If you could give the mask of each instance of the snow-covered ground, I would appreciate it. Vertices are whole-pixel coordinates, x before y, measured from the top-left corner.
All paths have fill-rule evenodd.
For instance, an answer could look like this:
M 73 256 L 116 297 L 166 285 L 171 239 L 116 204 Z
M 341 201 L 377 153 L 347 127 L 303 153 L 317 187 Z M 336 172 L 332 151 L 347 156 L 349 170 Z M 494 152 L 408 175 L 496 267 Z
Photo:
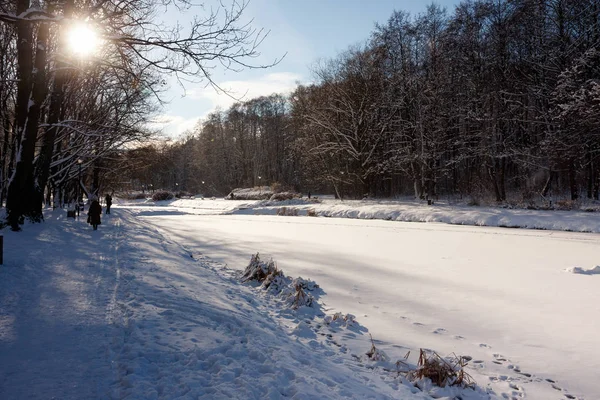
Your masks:
M 300 199 L 279 202 L 263 201 L 247 201 L 216 199 L 205 199 L 195 198 L 162 202 L 142 201 L 121 201 L 121 206 L 148 207 L 149 213 L 156 205 L 171 213 L 174 209 L 187 214 L 230 214 L 275 215 L 283 207 L 297 209 L 300 216 L 312 212 L 317 216 L 359 219 L 375 219 L 410 222 L 439 222 L 458 225 L 486 226 L 600 233 L 600 212 L 572 211 L 551 211 L 501 208 L 497 207 L 476 207 L 461 205 L 453 205 L 441 201 L 430 207 L 423 202 L 407 201 L 378 200 L 343 201 L 325 198 L 316 202 Z
M 127 211 L 115 209 L 112 215 L 106 216 L 98 231 L 93 231 L 83 221 L 65 220 L 63 213 L 50 214 L 45 224 L 28 225 L 22 233 L 5 232 L 5 263 L 0 269 L 0 399 L 250 399 L 429 398 L 413 387 L 401 384 L 393 377 L 368 368 L 349 354 L 349 350 L 316 332 L 326 331 L 312 312 L 300 313 L 274 306 L 251 285 L 240 285 L 238 274 L 217 264 L 192 258 L 185 248 L 161 234 L 155 227 L 130 215 Z M 349 335 L 361 334 L 361 326 L 339 329 Z
M 439 396 L 485 399 L 487 398 L 567 399 L 600 399 L 600 382 L 595 378 L 600 367 L 600 291 L 595 266 L 600 264 L 600 234 L 248 214 L 275 214 L 279 206 L 256 202 L 181 200 L 157 207 L 155 204 L 116 204 L 96 233 L 82 221 L 66 220 L 62 212 L 50 213 L 45 224 L 27 225 L 23 233 L 5 232 L 5 265 L 0 267 L 0 399 L 55 398 L 59 399 L 101 398 L 394 399 L 431 398 L 397 377 L 394 364 L 410 350 L 409 364 L 414 364 L 420 347 L 436 349 L 442 356 L 454 353 L 472 358 L 466 369 L 478 384 L 478 390 L 431 392 Z M 253 285 L 239 283 L 239 273 L 248 263 L 251 253 L 272 254 L 284 274 L 316 280 L 321 289 L 314 309 L 291 310 Z M 410 205 L 365 203 L 345 206 L 337 215 L 400 220 L 410 213 L 431 221 L 431 210 L 439 213 L 435 218 L 454 218 L 461 221 L 501 221 L 476 215 L 494 211 L 493 209 L 455 209 L 451 206 L 410 210 Z M 597 214 L 586 214 L 587 229 L 572 229 L 571 214 L 500 210 L 502 218 L 516 218 L 527 227 L 533 219 L 562 229 L 600 231 Z M 373 362 L 365 354 L 371 347 L 370 333 L 377 348 L 389 355 L 390 362 Z M 357 316 L 355 325 L 326 322 L 336 311 Z M 289 205 L 325 214 L 341 204 Z M 401 218 L 387 218 L 390 213 L 401 213 Z

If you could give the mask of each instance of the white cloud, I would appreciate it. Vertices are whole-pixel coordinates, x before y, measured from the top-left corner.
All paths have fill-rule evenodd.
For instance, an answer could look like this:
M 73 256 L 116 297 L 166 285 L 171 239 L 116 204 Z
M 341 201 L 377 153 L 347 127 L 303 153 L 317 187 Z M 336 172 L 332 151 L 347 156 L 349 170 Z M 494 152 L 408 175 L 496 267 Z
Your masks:
M 275 93 L 282 94 L 288 94 L 296 88 L 297 84 L 303 78 L 299 74 L 287 72 L 280 72 L 278 73 L 270 73 L 256 79 L 226 81 L 218 84 L 221 88 L 229 92 L 230 96 L 224 93 L 219 93 L 212 87 L 191 88 L 187 90 L 187 97 L 191 99 L 200 100 L 206 100 L 210 102 L 212 111 L 218 107 L 226 109 L 238 101 L 245 101 L 262 96 L 268 96 Z
M 254 79 L 232 80 L 219 83 L 220 87 L 229 92 L 231 96 L 218 92 L 211 86 L 202 86 L 186 88 L 186 96 L 175 99 L 166 109 L 164 114 L 158 116 L 147 124 L 153 129 L 161 129 L 168 137 L 175 138 L 188 131 L 193 130 L 197 123 L 218 107 L 225 110 L 238 101 L 245 101 L 262 96 L 268 96 L 275 93 L 282 94 L 287 94 L 293 91 L 301 80 L 302 76 L 298 74 L 287 72 L 278 72 L 264 75 Z
M 155 129 L 162 130 L 164 134 L 170 137 L 177 137 L 186 132 L 193 130 L 200 118 L 199 117 L 187 118 L 176 115 L 159 115 L 149 122 L 148 124 L 151 129 Z

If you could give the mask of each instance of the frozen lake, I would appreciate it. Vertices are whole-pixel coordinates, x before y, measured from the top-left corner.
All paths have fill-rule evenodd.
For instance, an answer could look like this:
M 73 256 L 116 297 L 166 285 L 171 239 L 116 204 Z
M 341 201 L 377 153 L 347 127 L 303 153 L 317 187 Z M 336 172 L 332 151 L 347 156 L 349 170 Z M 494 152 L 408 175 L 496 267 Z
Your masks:
M 568 388 L 571 393 L 593 398 L 600 393 L 600 383 L 595 376 L 600 367 L 600 340 L 596 334 L 600 329 L 600 275 L 580 275 L 564 271 L 571 267 L 591 268 L 600 263 L 600 235 L 563 232 L 346 219 L 236 215 L 170 215 L 169 211 L 156 209 L 156 215 L 138 208 L 139 215 L 191 252 L 198 253 L 236 269 L 244 269 L 253 253 L 270 254 L 285 274 L 313 279 L 326 291 L 322 301 L 331 312 L 353 313 L 392 358 L 402 358 L 407 349 L 431 348 L 443 354 L 454 353 L 473 357 L 472 370 L 481 386 L 485 386 L 484 378 L 494 382 L 515 369 L 528 390 L 528 398 L 560 397 L 560 393 L 551 388 L 549 380 Z

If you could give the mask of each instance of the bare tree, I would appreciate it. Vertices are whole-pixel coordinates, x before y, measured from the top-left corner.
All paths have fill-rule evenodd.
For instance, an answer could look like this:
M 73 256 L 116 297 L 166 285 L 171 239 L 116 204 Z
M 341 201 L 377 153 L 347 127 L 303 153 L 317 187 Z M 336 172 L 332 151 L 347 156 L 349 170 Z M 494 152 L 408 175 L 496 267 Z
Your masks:
M 49 180 L 58 183 L 73 175 L 73 161 L 85 156 L 84 167 L 94 167 L 92 183 L 97 191 L 101 155 L 129 141 L 146 136 L 133 126 L 153 111 L 147 94 L 152 94 L 160 102 L 160 87 L 166 75 L 206 82 L 219 90 L 211 75 L 212 69 L 218 65 L 234 70 L 245 68 L 265 68 L 271 65 L 252 65 L 251 60 L 258 55 L 257 50 L 267 33 L 243 21 L 242 16 L 248 2 L 233 0 L 230 6 L 222 6 L 204 13 L 204 17 L 194 17 L 187 29 L 179 25 L 169 27 L 157 22 L 156 16 L 161 6 L 176 7 L 187 13 L 195 9 L 190 1 L 157 2 L 150 0 L 135 0 L 127 3 L 109 0 L 82 2 L 74 0 L 48 0 L 32 6 L 28 0 L 17 0 L 15 10 L 0 8 L 0 23 L 15 25 L 16 30 L 17 72 L 14 133 L 17 143 L 15 166 L 8 184 L 7 207 L 9 224 L 16 231 L 25 216 L 37 222 L 42 218 L 41 203 Z M 71 20 L 84 19 L 99 30 L 106 44 L 93 72 L 85 71 L 68 57 L 63 42 Z M 41 126 L 45 127 L 41 152 L 36 156 L 35 146 Z M 72 102 L 73 98 L 86 89 L 92 91 L 82 101 Z M 127 140 L 111 139 L 111 130 L 118 137 L 126 136 Z M 93 105 L 94 112 L 86 112 L 84 106 Z M 99 86 L 91 87 L 91 80 Z M 129 84 L 134 90 L 123 88 Z M 46 102 L 52 84 L 51 94 Z

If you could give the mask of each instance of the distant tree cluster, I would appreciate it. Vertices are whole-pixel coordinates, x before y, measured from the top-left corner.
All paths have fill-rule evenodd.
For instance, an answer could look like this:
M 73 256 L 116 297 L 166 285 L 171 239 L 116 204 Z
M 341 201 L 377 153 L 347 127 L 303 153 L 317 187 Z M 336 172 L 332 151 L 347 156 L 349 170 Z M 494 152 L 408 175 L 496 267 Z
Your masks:
M 116 169 L 129 165 L 122 152 L 151 138 L 147 122 L 156 110 L 168 76 L 212 83 L 211 70 L 217 63 L 233 70 L 249 66 L 246 60 L 257 55 L 256 49 L 266 34 L 241 20 L 247 1 L 231 0 L 229 5 L 221 3 L 210 12 L 202 7 L 202 17 L 193 17 L 187 26 L 179 25 L 167 26 L 157 18 L 158 13 L 171 9 L 192 13 L 194 5 L 188 0 L 14 0 L 0 2 L 0 205 L 6 201 L 7 221 L 15 231 L 26 217 L 36 222 L 41 220 L 43 202 L 52 200 L 57 204 L 74 200 L 75 194 L 86 188 L 95 193 L 112 178 L 112 185 L 119 184 L 122 179 Z M 101 38 L 101 46 L 88 58 L 77 57 L 68 47 L 74 27 L 81 25 L 92 27 Z M 79 45 L 94 46 L 91 42 Z
M 385 25 L 377 25 L 366 44 L 351 49 L 315 68 L 316 83 L 299 87 L 288 97 L 274 95 L 236 104 L 228 110 L 213 113 L 186 139 L 173 148 L 173 175 L 190 190 L 209 190 L 223 195 L 234 187 L 276 182 L 305 190 L 326 190 L 347 197 L 413 195 L 417 198 L 433 198 L 441 194 L 481 196 L 490 195 L 501 203 L 511 195 L 527 201 L 565 193 L 575 200 L 582 196 L 599 199 L 600 181 L 600 2 L 596 0 L 475 0 L 461 2 L 451 14 L 434 4 L 415 18 L 402 11 L 394 12 Z

